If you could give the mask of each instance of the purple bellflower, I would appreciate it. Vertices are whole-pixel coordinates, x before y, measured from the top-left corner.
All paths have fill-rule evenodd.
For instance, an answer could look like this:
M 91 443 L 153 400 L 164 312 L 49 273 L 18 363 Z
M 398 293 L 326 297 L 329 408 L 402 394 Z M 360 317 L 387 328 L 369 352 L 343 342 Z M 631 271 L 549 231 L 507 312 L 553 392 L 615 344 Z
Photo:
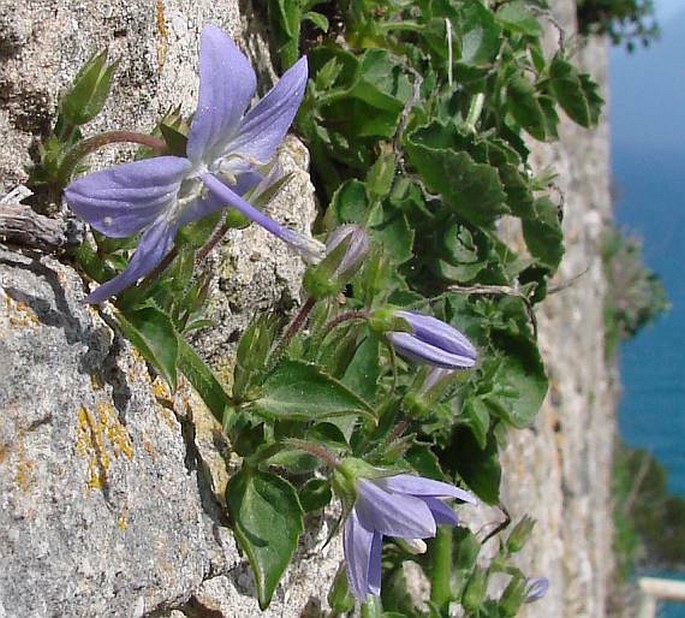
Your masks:
M 444 322 L 433 317 L 410 311 L 398 310 L 393 314 L 406 321 L 411 328 L 411 332 L 403 332 L 395 331 L 387 333 L 387 337 L 397 352 L 407 358 L 449 370 L 469 368 L 475 365 L 477 358 L 477 352 L 472 343 L 460 332 Z
M 368 594 L 379 595 L 381 580 L 381 550 L 383 535 L 408 540 L 410 545 L 417 546 L 417 540 L 436 536 L 437 525 L 457 525 L 459 520 L 454 511 L 442 500 L 455 499 L 474 504 L 477 500 L 469 493 L 446 483 L 408 474 L 376 478 L 359 478 L 356 483 L 356 501 L 345 523 L 343 534 L 343 547 L 350 590 L 358 601 L 365 602 Z
M 130 236 L 142 232 L 137 249 L 126 270 L 102 285 L 87 297 L 88 302 L 99 303 L 121 291 L 152 271 L 170 251 L 179 228 L 223 208 L 232 207 L 315 262 L 324 255 L 323 245 L 277 223 L 252 206 L 243 196 L 263 179 L 257 169 L 271 162 L 297 112 L 305 90 L 308 74 L 306 57 L 301 58 L 258 103 L 246 112 L 256 88 L 256 76 L 247 59 L 231 39 L 216 26 L 206 25 L 202 34 L 199 63 L 200 81 L 198 106 L 190 128 L 187 144 L 187 157 L 162 156 L 124 164 L 90 174 L 71 183 L 64 191 L 69 206 L 95 229 L 107 236 L 117 238 Z

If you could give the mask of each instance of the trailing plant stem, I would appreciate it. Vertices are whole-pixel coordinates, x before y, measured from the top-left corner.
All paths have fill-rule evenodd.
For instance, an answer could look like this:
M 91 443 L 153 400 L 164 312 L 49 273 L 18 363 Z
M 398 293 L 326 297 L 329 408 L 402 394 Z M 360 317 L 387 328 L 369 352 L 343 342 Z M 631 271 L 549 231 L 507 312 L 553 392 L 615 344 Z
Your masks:
M 364 311 L 348 311 L 337 316 L 328 322 L 328 323 L 324 329 L 326 333 L 332 332 L 331 331 L 340 324 L 346 321 L 355 320 L 364 320 L 368 319 L 368 313 Z
M 340 467 L 340 462 L 334 455 L 321 445 L 311 442 L 294 438 L 290 438 L 283 441 L 288 445 L 292 447 L 306 452 L 326 462 L 331 468 L 336 469 Z
M 431 590 L 430 599 L 434 603 L 441 609 L 445 609 L 449 604 L 451 597 L 452 551 L 453 531 L 451 527 L 440 525 L 437 530 L 432 553 Z
M 106 145 L 116 143 L 136 143 L 150 148 L 159 152 L 163 151 L 166 147 L 166 141 L 152 136 L 140 133 L 128 131 L 109 131 L 83 140 L 70 149 L 60 166 L 57 176 L 58 186 L 65 186 L 69 180 L 77 165 L 84 157 L 93 152 Z

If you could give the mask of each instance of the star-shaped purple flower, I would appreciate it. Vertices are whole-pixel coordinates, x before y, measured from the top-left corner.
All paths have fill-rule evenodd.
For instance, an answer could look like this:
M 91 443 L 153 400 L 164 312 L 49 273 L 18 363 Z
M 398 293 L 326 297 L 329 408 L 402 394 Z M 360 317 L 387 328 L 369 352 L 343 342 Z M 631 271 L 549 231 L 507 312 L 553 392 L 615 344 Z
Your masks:
M 180 227 L 226 207 L 234 208 L 314 261 L 323 255 L 323 245 L 280 225 L 252 206 L 243 196 L 261 180 L 258 168 L 270 162 L 293 120 L 304 95 L 308 73 L 306 58 L 302 58 L 286 72 L 272 90 L 246 113 L 256 87 L 255 73 L 246 58 L 230 38 L 214 25 L 206 25 L 202 34 L 199 63 L 200 75 L 199 102 L 188 134 L 187 157 L 163 156 L 124 164 L 90 174 L 71 183 L 64 191 L 69 206 L 95 229 L 107 236 L 118 238 L 142 233 L 137 249 L 126 270 L 101 286 L 86 298 L 87 302 L 98 303 L 118 293 L 152 271 L 172 248 L 175 236 Z
M 361 602 L 365 602 L 368 594 L 379 595 L 381 580 L 381 548 L 383 536 L 395 537 L 411 541 L 435 536 L 437 525 L 456 525 L 459 520 L 452 508 L 445 504 L 444 499 L 454 499 L 475 504 L 475 498 L 467 492 L 446 483 L 408 474 L 401 474 L 393 476 L 376 478 L 359 478 L 356 484 L 357 499 L 345 523 L 343 534 L 343 546 L 349 585 L 352 593 Z

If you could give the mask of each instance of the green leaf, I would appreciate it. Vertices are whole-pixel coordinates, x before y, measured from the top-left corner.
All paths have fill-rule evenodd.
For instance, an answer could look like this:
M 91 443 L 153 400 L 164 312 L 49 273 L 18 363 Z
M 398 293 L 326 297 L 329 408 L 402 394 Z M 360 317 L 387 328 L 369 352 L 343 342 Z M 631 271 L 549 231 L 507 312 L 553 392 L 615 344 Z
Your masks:
M 299 537 L 303 531 L 302 510 L 296 491 L 289 483 L 280 477 L 244 466 L 240 471 L 231 477 L 226 490 L 226 502 L 231 518 L 232 525 L 236 540 L 247 556 L 255 575 L 259 605 L 262 610 L 268 607 L 274 591 L 296 548 Z
M 492 380 L 494 385 L 493 390 L 483 396 L 483 400 L 491 411 L 517 428 L 527 428 L 533 423 L 546 395 L 548 384 L 543 364 L 537 347 L 527 335 L 509 336 L 493 333 L 492 339 L 504 353 L 500 359 L 494 360 L 496 367 Z
M 252 402 L 256 412 L 268 417 L 286 419 L 319 420 L 349 414 L 363 414 L 372 418 L 371 407 L 340 382 L 320 371 L 315 365 L 307 364 L 297 361 L 286 360 L 280 363 L 266 379 L 261 389 L 261 396 Z
M 404 104 L 411 94 L 411 85 L 407 77 L 402 70 L 400 61 L 392 56 L 388 51 L 381 49 L 370 49 L 365 52 L 361 58 L 358 68 L 358 77 L 356 83 L 349 92 L 349 96 L 359 99 L 375 108 L 398 114 L 402 111 Z
M 509 30 L 530 36 L 539 37 L 542 33 L 542 28 L 540 24 L 523 0 L 514 0 L 503 5 L 498 9 L 496 15 L 498 20 Z
M 507 106 L 509 111 L 517 122 L 534 137 L 539 140 L 545 140 L 546 119 L 542 108 L 537 100 L 535 88 L 525 76 L 519 73 L 510 78 L 507 84 Z
M 308 480 L 299 491 L 299 497 L 303 510 L 307 513 L 318 510 L 326 506 L 332 500 L 332 493 L 330 484 L 327 480 L 314 478 Z
M 380 374 L 379 352 L 380 346 L 379 337 L 365 329 L 366 336 L 362 335 L 363 338 L 358 346 L 352 359 L 346 370 L 341 382 L 366 401 L 374 401 L 378 388 L 378 381 Z
M 489 504 L 497 504 L 499 500 L 499 491 L 501 479 L 501 470 L 498 455 L 497 442 L 492 432 L 488 436 L 485 448 L 481 448 L 470 430 L 466 428 L 456 428 L 452 441 L 449 447 L 448 459 L 457 472 L 473 492 L 484 501 Z
M 214 416 L 225 428 L 229 422 L 225 414 L 234 406 L 232 400 L 217 379 L 212 371 L 196 352 L 180 335 L 178 341 L 178 367 L 190 382 Z
M 508 212 L 506 197 L 496 169 L 490 165 L 477 163 L 468 153 L 455 150 L 452 146 L 457 140 L 457 128 L 453 123 L 443 124 L 435 122 L 430 125 L 417 130 L 407 140 L 406 149 L 411 163 L 421 175 L 428 189 L 441 194 L 443 199 L 453 211 L 476 225 L 487 225 L 493 223 L 499 216 Z
M 411 446 L 405 455 L 405 459 L 420 476 L 440 481 L 444 481 L 445 477 L 440 467 L 438 459 L 432 449 L 430 444 L 417 442 Z
M 310 21 L 313 24 L 318 28 L 324 32 L 328 32 L 329 27 L 329 23 L 328 18 L 324 15 L 320 13 L 312 11 L 309 11 L 303 15 L 302 19 Z
M 598 86 L 588 75 L 580 73 L 576 67 L 562 59 L 557 54 L 550 65 L 550 79 L 549 84 L 552 91 L 561 106 L 572 120 L 584 127 L 590 128 L 597 124 L 603 100 L 598 93 Z
M 176 367 L 178 356 L 178 344 L 177 335 L 170 318 L 162 311 L 153 307 L 148 307 L 125 314 L 117 313 L 117 320 L 125 336 L 160 373 L 169 384 L 174 391 L 177 386 L 177 378 Z
M 365 224 L 367 219 L 370 206 L 368 195 L 364 183 L 354 179 L 350 179 L 343 183 L 334 194 L 331 205 L 331 209 L 335 213 L 337 221 L 341 223 L 349 222 L 361 224 Z
M 487 405 L 479 398 L 475 397 L 469 399 L 464 403 L 461 414 L 460 420 L 465 425 L 470 428 L 479 448 L 486 449 L 488 432 L 490 427 L 490 416 Z
M 236 355 L 236 363 L 234 371 L 233 394 L 236 399 L 241 400 L 248 398 L 250 389 L 261 382 L 269 353 L 272 347 L 277 329 L 277 318 L 271 314 L 260 314 L 253 320 L 240 338 Z
M 390 191 L 394 181 L 397 164 L 396 157 L 393 152 L 387 152 L 380 155 L 367 174 L 365 182 L 370 195 L 377 199 L 385 197 Z
M 401 264 L 411 259 L 414 236 L 414 231 L 410 226 L 406 216 L 400 209 L 395 208 L 387 202 L 372 210 L 369 217 L 368 223 L 372 237 L 380 243 L 397 264 Z
M 549 267 L 552 273 L 556 270 L 564 254 L 563 235 L 558 207 L 547 197 L 542 197 L 534 202 L 532 216 L 523 220 L 523 235 L 531 254 Z
M 458 43 L 458 60 L 467 65 L 483 66 L 493 62 L 499 51 L 501 42 L 501 32 L 491 11 L 478 0 L 467 0 L 460 4 L 456 21 L 453 25 Z
M 89 122 L 98 115 L 103 108 L 110 91 L 113 75 L 118 65 L 118 60 L 106 67 L 108 51 L 105 50 L 91 57 L 78 73 L 71 88 L 63 98 L 60 110 L 69 123 L 76 125 L 82 125 Z
M 278 45 L 282 68 L 289 68 L 297 61 L 300 32 L 300 24 L 302 19 L 301 8 L 299 0 L 268 0 L 267 7 L 270 22 L 274 29 L 273 36 Z

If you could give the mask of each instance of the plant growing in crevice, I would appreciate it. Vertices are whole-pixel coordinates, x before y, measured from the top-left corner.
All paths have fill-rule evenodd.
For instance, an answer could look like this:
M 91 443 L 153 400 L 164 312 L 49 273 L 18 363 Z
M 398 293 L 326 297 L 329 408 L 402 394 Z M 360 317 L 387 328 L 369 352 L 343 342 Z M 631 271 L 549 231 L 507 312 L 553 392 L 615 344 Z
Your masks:
M 237 542 L 254 568 L 260 607 L 266 608 L 303 532 L 303 513 L 327 506 L 335 490 L 345 505 L 346 551 L 352 590 L 365 615 L 380 615 L 382 609 L 418 616 L 422 611 L 407 596 L 401 565 L 414 560 L 430 580 L 429 616 L 447 616 L 454 601 L 473 616 L 510 616 L 545 592 L 544 580 L 526 577 L 511 561 L 532 532 L 528 519 L 514 527 L 488 567 L 476 564 L 481 545 L 489 540 L 456 526 L 458 516 L 444 498 L 462 498 L 458 518 L 468 522 L 471 497 L 498 506 L 501 473 L 499 451 L 509 428 L 531 427 L 548 388 L 530 307 L 545 298 L 547 282 L 562 258 L 561 207 L 552 198 L 548 173 L 537 175 L 530 168 L 524 133 L 534 139 L 556 140 L 560 110 L 586 128 L 597 124 L 601 103 L 596 84 L 572 64 L 564 47 L 547 57 L 542 49 L 543 20 L 552 19 L 544 2 L 514 1 L 491 8 L 477 0 L 404 3 L 363 0 L 316 4 L 274 0 L 267 10 L 285 74 L 272 91 L 246 112 L 255 84 L 251 67 L 237 47 L 214 26 L 205 27 L 200 52 L 200 101 L 192 121 L 175 109 L 147 136 L 140 137 L 139 160 L 76 178 L 65 187 L 66 202 L 93 227 L 92 238 L 73 257 L 83 273 L 101 284 L 88 299 L 99 304 L 112 296 L 120 329 L 174 389 L 182 372 L 212 411 L 241 463 L 226 489 L 226 503 Z M 209 284 L 194 268 L 229 229 L 256 222 L 309 258 L 302 305 L 289 321 L 271 313 L 256 316 L 240 339 L 229 389 L 187 342 L 187 332 L 209 326 L 204 315 Z M 314 238 L 292 232 L 262 212 L 285 182 L 272 158 L 302 100 L 295 125 L 312 152 L 312 172 L 322 207 Z M 84 137 L 78 130 L 62 146 L 52 173 L 48 164 L 34 175 L 57 192 L 80 170 L 81 157 L 116 137 Z M 497 235 L 498 224 L 505 215 L 520 220 L 524 250 L 517 252 Z M 112 70 L 99 61 L 101 79 L 87 80 L 77 104 L 85 107 L 110 82 Z M 352 611 L 343 570 L 328 597 L 335 612 Z M 487 582 L 494 572 L 510 576 L 506 591 L 496 599 L 487 596 Z M 392 508 L 369 504 L 379 490 L 385 500 L 413 506 L 391 523 Z M 357 472 L 341 483 L 340 473 L 357 465 Z M 405 540 L 378 546 L 382 535 Z

